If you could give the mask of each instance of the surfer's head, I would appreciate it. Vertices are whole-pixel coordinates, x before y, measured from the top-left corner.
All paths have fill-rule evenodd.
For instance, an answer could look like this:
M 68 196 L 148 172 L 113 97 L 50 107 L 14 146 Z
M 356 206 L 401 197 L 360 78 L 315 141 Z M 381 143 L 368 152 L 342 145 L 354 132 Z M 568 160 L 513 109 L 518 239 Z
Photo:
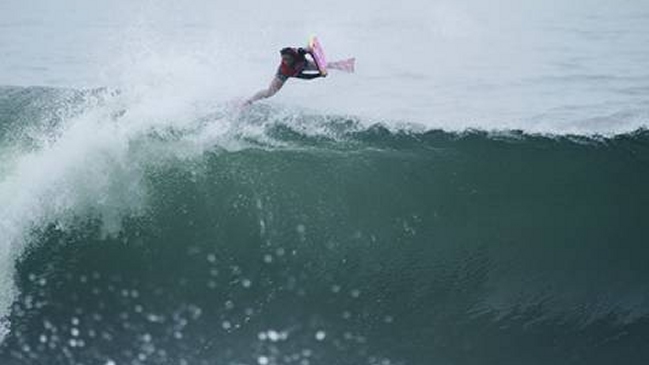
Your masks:
M 287 48 L 283 48 L 280 52 L 282 58 L 282 62 L 290 66 L 294 64 L 297 59 L 298 54 L 296 50 L 294 48 L 286 47 Z

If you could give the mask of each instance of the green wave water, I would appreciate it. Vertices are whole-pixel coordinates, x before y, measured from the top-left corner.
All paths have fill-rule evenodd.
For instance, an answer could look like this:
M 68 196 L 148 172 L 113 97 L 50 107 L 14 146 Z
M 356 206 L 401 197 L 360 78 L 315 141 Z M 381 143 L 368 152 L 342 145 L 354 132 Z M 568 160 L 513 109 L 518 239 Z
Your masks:
M 522 131 L 451 133 L 437 130 L 389 129 L 377 124 L 369 127 L 354 118 L 291 113 L 261 106 L 237 115 L 220 112 L 188 121 L 172 120 L 130 134 L 138 108 L 98 112 L 111 97 L 98 92 L 5 88 L 0 97 L 1 147 L 6 156 L 0 186 L 2 228 L 22 222 L 20 232 L 1 236 L 14 268 L 3 267 L 5 277 L 13 277 L 15 291 L 6 315 L 9 330 L 0 346 L 1 364 L 530 364 L 642 364 L 649 360 L 649 299 L 648 238 L 649 134 L 643 130 L 616 136 L 531 136 Z M 95 132 L 87 145 L 70 136 L 90 122 Z M 216 139 L 203 138 L 228 120 L 230 128 Z M 49 113 L 54 99 L 73 106 L 64 112 Z M 53 166 L 42 175 L 29 171 Z

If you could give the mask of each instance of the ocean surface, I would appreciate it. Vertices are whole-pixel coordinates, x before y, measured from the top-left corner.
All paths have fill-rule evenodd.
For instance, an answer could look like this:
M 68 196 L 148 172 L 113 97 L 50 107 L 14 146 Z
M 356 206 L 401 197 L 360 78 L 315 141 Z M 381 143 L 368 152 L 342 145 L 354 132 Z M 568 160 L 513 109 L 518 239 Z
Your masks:
M 649 21 L 649 2 L 637 0 L 547 1 L 388 1 L 268 2 L 159 1 L 3 0 L 0 4 L 0 364 L 141 365 L 150 364 L 217 365 L 478 365 L 649 364 Z M 268 84 L 277 66 L 280 47 L 303 44 L 310 34 L 318 34 L 331 59 L 357 56 L 357 74 L 332 73 L 325 79 L 289 82 L 277 96 L 241 110 L 240 101 Z

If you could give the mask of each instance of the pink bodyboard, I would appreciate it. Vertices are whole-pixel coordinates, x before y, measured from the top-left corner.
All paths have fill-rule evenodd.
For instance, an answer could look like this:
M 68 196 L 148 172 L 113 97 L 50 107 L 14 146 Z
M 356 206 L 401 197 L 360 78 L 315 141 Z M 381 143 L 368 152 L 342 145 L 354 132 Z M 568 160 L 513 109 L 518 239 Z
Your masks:
M 316 36 L 312 36 L 309 42 L 309 48 L 319 70 L 322 75 L 327 75 L 327 63 L 325 55 L 323 50 Z

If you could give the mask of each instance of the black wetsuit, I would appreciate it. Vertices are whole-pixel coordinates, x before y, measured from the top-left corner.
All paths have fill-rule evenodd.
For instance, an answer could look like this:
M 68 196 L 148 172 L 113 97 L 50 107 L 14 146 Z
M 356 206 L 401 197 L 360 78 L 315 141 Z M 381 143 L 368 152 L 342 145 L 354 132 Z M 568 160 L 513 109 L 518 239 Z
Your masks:
M 307 80 L 317 78 L 322 76 L 315 62 L 311 61 L 306 58 L 307 51 L 302 48 L 297 48 L 293 53 L 294 61 L 292 66 L 288 66 L 282 62 L 278 68 L 276 77 L 282 81 L 286 81 L 288 78 L 293 77 Z

